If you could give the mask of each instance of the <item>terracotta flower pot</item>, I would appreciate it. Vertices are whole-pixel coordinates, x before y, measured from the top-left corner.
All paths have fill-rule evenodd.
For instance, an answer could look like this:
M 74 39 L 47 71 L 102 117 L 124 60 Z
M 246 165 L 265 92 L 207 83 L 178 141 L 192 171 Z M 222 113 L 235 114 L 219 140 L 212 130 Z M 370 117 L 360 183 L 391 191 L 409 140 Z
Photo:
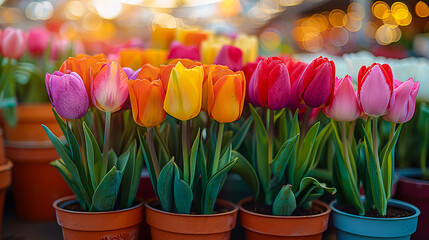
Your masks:
M 12 173 L 13 185 L 12 187 L 16 211 L 19 218 L 25 220 L 55 220 L 55 212 L 52 206 L 52 202 L 62 196 L 72 195 L 72 192 L 56 169 L 48 163 L 59 158 L 59 156 L 40 124 L 46 124 L 56 135 L 61 136 L 62 132 L 52 112 L 51 104 L 39 104 L 37 105 L 22 105 L 18 106 L 18 119 L 17 126 L 13 128 L 5 126 L 5 135 L 6 139 L 5 146 L 6 154 L 7 158 L 13 161 L 14 165 Z M 28 199 L 32 199 L 32 204 L 28 204 Z
M 0 239 L 2 235 L 1 226 L 2 228 L 2 221 L 4 202 L 6 193 L 6 189 L 10 186 L 11 182 L 11 175 L 12 166 L 13 166 L 11 161 L 10 161 L 5 164 L 0 165 Z M 0 154 L 2 154 L 2 152 L 0 149 Z
M 226 240 L 230 239 L 231 230 L 235 227 L 238 209 L 236 205 L 227 201 L 220 200 L 215 203 L 229 210 L 228 212 L 216 214 L 204 215 L 179 214 L 167 212 L 152 207 L 159 202 L 156 198 L 145 204 L 145 213 L 146 221 L 150 227 L 152 240 Z
M 62 228 L 64 240 L 88 239 L 101 240 L 112 240 L 116 239 L 137 240 L 139 236 L 139 226 L 143 219 L 143 203 L 140 203 L 132 207 L 127 209 L 105 212 L 82 212 L 67 210 L 63 208 L 67 205 L 77 203 L 77 200 L 75 196 L 67 196 L 59 199 L 53 203 L 57 216 L 57 222 Z
M 252 197 L 241 200 L 239 204 L 240 212 L 240 220 L 241 224 L 246 230 L 246 240 L 258 240 L 262 239 L 267 240 L 293 239 L 306 240 L 320 240 L 322 237 L 322 233 L 327 229 L 329 217 L 331 210 L 329 206 L 325 203 L 317 200 L 313 201 L 313 206 L 323 211 L 322 213 L 314 215 L 304 216 L 278 216 L 261 214 L 253 212 L 243 208 L 243 205 L 248 202 L 252 201 Z
M 418 223 L 417 227 L 417 231 L 413 235 L 413 239 L 418 240 L 424 240 L 428 239 L 429 233 L 429 228 L 426 226 L 429 226 L 429 181 L 421 180 L 422 174 L 421 169 L 404 169 L 398 171 L 399 179 L 397 195 L 397 198 L 412 204 L 419 208 L 421 212 Z

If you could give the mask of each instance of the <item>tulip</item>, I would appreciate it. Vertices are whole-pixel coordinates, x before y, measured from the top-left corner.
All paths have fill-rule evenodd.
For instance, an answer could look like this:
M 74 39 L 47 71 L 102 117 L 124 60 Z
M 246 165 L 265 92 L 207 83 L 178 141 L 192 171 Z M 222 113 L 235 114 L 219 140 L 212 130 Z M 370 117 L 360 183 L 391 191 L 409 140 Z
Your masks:
M 59 71 L 65 73 L 76 72 L 81 77 L 86 88 L 90 100 L 91 98 L 91 79 L 95 77 L 98 73 L 103 65 L 105 64 L 106 60 L 105 56 L 102 54 L 92 56 L 80 54 L 75 57 L 69 57 L 60 67 Z
M 203 67 L 198 66 L 188 69 L 179 61 L 172 70 L 166 94 L 164 105 L 164 109 L 167 113 L 176 118 L 183 121 L 193 118 L 199 114 L 201 108 L 202 96 L 202 85 L 204 74 Z
M 328 117 L 336 121 L 342 122 L 353 121 L 357 119 L 361 115 L 361 111 L 358 102 L 356 93 L 353 87 L 352 81 L 351 77 L 347 75 L 342 79 L 336 78 L 335 87 L 331 103 L 323 109 L 323 110 Z
M 147 49 L 142 52 L 142 60 L 143 64 L 150 64 L 154 66 L 161 66 L 159 65 L 164 64 L 167 62 L 168 50 L 160 49 Z
M 151 41 L 153 46 L 152 47 L 160 49 L 165 49 L 169 48 L 170 45 L 173 40 L 174 40 L 176 28 L 170 28 L 158 27 L 154 29 L 152 33 L 152 41 Z
M 146 64 L 142 66 L 142 68 L 137 72 L 136 72 L 134 80 L 135 79 L 146 79 L 152 81 L 160 79 L 160 69 L 157 67 L 153 66 L 149 64 Z
M 167 89 L 172 70 L 176 65 L 179 62 L 185 67 L 189 69 L 194 67 L 197 66 L 202 66 L 202 64 L 200 62 L 194 61 L 187 59 L 176 59 L 174 60 L 173 60 L 166 65 L 161 65 L 160 68 L 160 77 L 165 91 L 167 91 Z
M 312 108 L 322 107 L 329 103 L 334 89 L 335 83 L 335 66 L 333 61 L 330 61 L 326 58 L 320 57 L 313 60 L 305 69 L 301 76 L 297 87 L 298 97 L 301 101 L 301 103 L 306 105 Z
M 132 69 L 128 67 L 123 67 L 123 69 L 129 80 L 133 80 L 136 79 L 137 75 L 140 70 L 141 69 L 139 69 L 135 71 Z
M 256 60 L 258 57 L 258 38 L 254 36 L 249 36 L 245 34 L 239 34 L 235 40 L 234 45 L 234 46 L 239 48 L 242 50 L 243 56 L 243 65 L 247 64 L 248 62 L 252 62 Z
M 219 52 L 213 64 L 224 65 L 228 66 L 231 70 L 236 71 L 238 71 L 242 69 L 242 50 L 239 48 L 229 45 L 224 45 Z
M 201 43 L 205 40 L 208 39 L 213 36 L 213 32 L 212 32 L 208 30 L 202 30 L 198 28 L 180 28 L 176 29 L 176 40 L 181 41 L 184 45 L 188 46 L 192 46 L 191 45 L 200 47 Z
M 50 51 L 50 59 L 54 61 L 66 56 L 68 50 L 69 50 L 71 42 L 67 39 L 57 37 L 53 37 L 51 42 Z
M 127 49 L 121 49 L 118 54 L 119 59 L 118 60 L 119 64 L 123 67 L 128 67 L 134 70 L 138 69 L 139 68 L 143 65 L 142 56 L 142 50 L 134 48 L 129 48 Z
M 394 89 L 392 72 L 390 66 L 386 64 L 382 65 L 378 63 L 373 63 L 370 67 L 362 66 L 359 72 L 358 77 L 358 100 L 362 110 L 366 114 L 375 117 L 381 116 L 387 113 L 394 102 L 395 95 L 393 93 Z
M 240 118 L 243 108 L 245 98 L 246 86 L 245 78 L 243 72 L 234 72 L 228 69 L 224 70 L 209 72 L 207 83 L 207 91 L 208 95 L 207 106 L 207 110 L 210 117 L 221 123 L 233 122 Z
M 49 31 L 44 28 L 34 28 L 29 31 L 27 41 L 28 51 L 33 55 L 38 56 L 42 55 L 45 51 L 48 45 L 50 39 L 50 35 Z
M 141 80 L 137 79 L 135 80 L 130 80 L 129 85 L 129 89 L 130 99 L 133 115 L 134 120 L 138 125 L 143 126 L 148 128 L 156 126 L 160 124 L 164 121 L 166 114 L 165 110 L 163 109 L 165 94 L 162 84 L 161 80 L 155 80 L 153 81 L 145 79 Z
M 405 82 L 401 82 L 395 79 L 395 91 L 394 89 L 395 99 L 394 103 L 392 106 L 389 113 L 382 117 L 386 120 L 395 123 L 404 123 L 409 121 L 413 116 L 415 111 L 416 99 L 418 92 L 420 87 L 419 82 L 416 82 L 411 78 Z
M 230 38 L 224 37 L 213 37 L 213 38 L 206 40 L 202 42 L 200 47 L 201 59 L 202 63 L 207 64 L 213 64 L 215 59 L 219 52 L 221 48 L 225 45 L 231 45 L 232 42 Z
M 219 72 L 219 71 L 228 69 L 228 67 L 221 65 L 204 65 L 204 77 L 202 91 L 203 91 L 202 98 L 202 106 L 201 108 L 203 111 L 207 111 L 208 93 L 208 78 L 210 74 Z
M 288 104 L 290 97 L 290 83 L 289 74 L 285 64 L 277 57 L 272 57 L 260 61 L 257 66 L 249 82 L 249 98 L 252 103 L 263 107 L 267 107 L 273 110 L 278 110 L 284 108 Z
M 13 59 L 18 59 L 22 57 L 24 55 L 26 43 L 25 45 L 25 39 L 24 32 L 20 29 L 16 29 L 11 27 L 7 27 L 7 28 L 3 30 L 2 34 L 1 49 L 2 56 Z
M 301 100 L 298 96 L 298 87 L 301 76 L 308 64 L 300 61 L 296 61 L 290 58 L 286 58 L 285 57 L 281 58 L 285 63 L 288 70 L 291 84 L 291 96 L 288 104 L 288 108 L 294 112 L 297 109 L 304 109 L 305 105 L 301 104 Z
M 45 79 L 45 83 L 48 95 L 53 107 L 54 107 L 59 115 L 65 118 L 70 119 L 80 119 L 87 113 L 89 105 L 89 101 L 87 93 L 84 85 L 82 80 L 78 74 L 74 72 L 67 74 L 57 71 L 52 74 L 47 73 Z
M 96 107 L 105 112 L 115 112 L 121 109 L 128 97 L 128 78 L 125 72 L 117 62 L 113 61 L 108 63 L 103 66 L 98 74 L 92 82 L 91 93 L 92 102 Z
M 200 60 L 200 52 L 198 47 L 196 46 L 186 46 L 181 43 L 177 41 L 173 41 L 170 47 L 170 51 L 167 57 L 168 59 L 179 58 L 185 58 L 193 60 Z
M 242 69 L 243 72 L 245 76 L 246 81 L 246 85 L 247 89 L 246 92 L 248 93 L 249 91 L 249 82 L 259 62 L 260 61 L 266 58 L 262 57 L 259 57 L 253 62 L 248 62 Z M 249 95 L 249 94 L 246 94 L 245 98 L 245 102 L 248 103 L 250 102 Z

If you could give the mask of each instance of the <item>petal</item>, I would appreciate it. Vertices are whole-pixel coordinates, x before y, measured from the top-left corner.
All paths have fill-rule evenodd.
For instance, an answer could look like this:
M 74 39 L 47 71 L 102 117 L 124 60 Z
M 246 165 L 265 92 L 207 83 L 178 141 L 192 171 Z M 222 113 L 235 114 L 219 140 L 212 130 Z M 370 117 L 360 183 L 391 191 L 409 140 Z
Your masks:
M 363 78 L 362 83 L 360 90 L 359 97 L 359 101 L 362 109 L 367 115 L 372 116 L 383 116 L 388 109 L 390 101 L 392 97 L 391 90 L 381 69 L 380 65 L 375 65 L 371 68 L 370 68 Z
M 275 110 L 279 110 L 284 108 L 288 104 L 290 97 L 290 91 L 291 89 L 289 75 L 288 71 L 286 66 L 282 63 L 276 65 L 268 75 L 268 84 L 267 105 L 270 109 Z

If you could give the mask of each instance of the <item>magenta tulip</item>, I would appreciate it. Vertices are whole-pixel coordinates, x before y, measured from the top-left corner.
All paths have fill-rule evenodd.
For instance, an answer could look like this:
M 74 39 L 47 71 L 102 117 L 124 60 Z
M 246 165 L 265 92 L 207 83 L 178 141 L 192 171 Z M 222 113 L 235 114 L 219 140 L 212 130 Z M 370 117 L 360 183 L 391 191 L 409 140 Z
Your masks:
M 414 82 L 412 77 L 405 82 L 401 82 L 395 79 L 394 80 L 395 84 L 395 88 L 394 92 L 395 96 L 395 100 L 388 114 L 384 115 L 383 118 L 388 121 L 396 123 L 404 123 L 410 120 L 413 116 L 415 111 L 416 99 L 418 92 L 420 87 L 419 82 Z
M 200 59 L 200 52 L 199 47 L 195 46 L 186 46 L 180 42 L 179 41 L 175 41 L 171 43 L 170 47 L 170 51 L 167 57 L 168 59 L 181 58 L 185 58 L 199 61 Z
M 16 29 L 11 27 L 7 27 L 2 34 L 1 49 L 2 56 L 13 59 L 18 59 L 22 57 L 24 53 L 26 48 L 24 32 L 20 29 Z
M 127 76 L 129 80 L 134 80 L 136 79 L 139 72 L 140 72 L 141 68 L 140 68 L 135 71 L 132 69 L 128 67 L 124 67 L 121 69 L 123 69 Z
M 28 51 L 33 55 L 38 56 L 43 55 L 48 45 L 50 39 L 50 35 L 49 31 L 44 28 L 34 28 L 29 31 L 28 35 L 27 40 Z
M 376 117 L 382 116 L 388 112 L 390 108 L 393 104 L 395 99 L 395 95 L 393 93 L 394 86 L 393 85 L 393 77 L 391 69 L 389 65 L 385 64 L 374 63 L 370 67 L 362 66 L 359 72 L 358 77 L 358 100 L 360 105 L 363 112 L 369 116 Z
M 298 109 L 302 109 L 306 107 L 306 106 L 301 103 L 301 100 L 299 96 L 298 98 L 298 87 L 299 81 L 304 71 L 308 64 L 300 61 L 294 61 L 293 59 L 284 57 L 282 60 L 284 61 L 289 72 L 289 74 L 291 85 L 291 95 L 290 100 L 288 104 L 288 108 L 294 112 Z
M 331 61 L 327 58 L 322 57 L 318 57 L 311 62 L 305 69 L 301 76 L 297 87 L 298 97 L 301 101 L 301 103 L 313 108 L 323 107 L 330 102 L 330 99 L 334 89 L 335 81 L 335 66 L 333 61 Z
M 259 62 L 249 82 L 248 94 L 251 103 L 258 106 L 267 107 L 273 110 L 278 110 L 286 107 L 289 101 L 291 92 L 289 74 L 285 64 L 277 57 L 272 57 L 259 61 Z
M 86 89 L 82 79 L 77 73 L 73 72 L 69 74 L 65 74 L 61 72 L 57 71 L 52 74 L 47 73 L 45 77 L 45 83 L 48 95 L 52 105 L 60 116 L 69 119 L 80 119 L 87 113 L 89 105 L 89 101 Z
M 92 101 L 95 106 L 101 110 L 105 112 L 115 112 L 121 109 L 128 97 L 128 78 L 125 72 L 117 62 L 113 61 L 106 64 L 102 67 L 100 71 L 92 82 L 91 87 L 91 93 Z
M 361 115 L 361 111 L 358 103 L 357 96 L 352 84 L 352 78 L 348 75 L 341 79 L 336 78 L 335 87 L 332 99 L 329 105 L 322 109 L 328 117 L 336 121 L 343 122 L 353 121 L 357 119 Z
M 220 50 L 214 61 L 215 66 L 216 65 L 225 65 L 229 67 L 232 71 L 238 71 L 242 70 L 243 54 L 241 49 L 237 47 L 229 45 L 224 45 Z

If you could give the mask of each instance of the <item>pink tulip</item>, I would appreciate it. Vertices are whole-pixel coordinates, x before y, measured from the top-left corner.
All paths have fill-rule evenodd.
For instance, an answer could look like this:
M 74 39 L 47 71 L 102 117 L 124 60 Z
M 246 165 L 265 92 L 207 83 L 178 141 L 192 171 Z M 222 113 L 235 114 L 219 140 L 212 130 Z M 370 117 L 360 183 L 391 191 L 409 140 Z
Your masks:
M 395 99 L 394 103 L 392 106 L 389 113 L 383 116 L 385 120 L 396 123 L 404 123 L 410 120 L 413 116 L 415 111 L 416 99 L 419 89 L 419 82 L 414 82 L 412 77 L 405 82 L 401 82 L 395 79 L 394 78 L 395 86 L 395 91 L 394 89 Z
M 298 96 L 298 85 L 302 74 L 306 68 L 308 64 L 300 61 L 294 61 L 293 59 L 289 58 L 282 57 L 283 63 L 284 61 L 289 72 L 290 79 L 291 85 L 291 95 L 290 100 L 288 104 L 289 109 L 293 111 L 294 113 L 297 109 L 301 109 L 305 108 L 305 105 L 301 104 L 301 100 Z
M 242 68 L 243 54 L 241 49 L 234 46 L 228 45 L 224 45 L 220 50 L 214 61 L 215 66 L 216 65 L 225 65 L 229 67 L 232 71 L 240 71 Z
M 168 59 L 181 58 L 185 58 L 199 61 L 200 59 L 200 51 L 198 47 L 196 46 L 186 46 L 180 42 L 178 41 L 173 41 L 170 46 L 170 51 L 167 57 Z
M 262 60 L 266 58 L 259 56 L 255 62 L 248 62 L 242 69 L 243 72 L 245 76 L 247 89 L 246 92 L 247 93 L 248 93 L 249 86 L 249 82 L 260 60 Z M 245 102 L 248 103 L 250 102 L 249 95 L 247 94 L 245 96 Z
M 70 42 L 66 39 L 55 37 L 56 38 L 52 38 L 50 53 L 50 59 L 53 60 L 58 60 L 60 57 L 65 55 L 67 51 L 70 46 Z
M 125 72 L 117 62 L 113 61 L 106 64 L 102 67 L 100 71 L 92 82 L 91 87 L 91 95 L 92 101 L 95 106 L 101 110 L 105 112 L 115 112 L 121 109 L 128 97 L 128 78 Z
M 330 99 L 334 89 L 335 81 L 335 66 L 333 61 L 331 61 L 327 58 L 322 57 L 318 57 L 311 62 L 305 69 L 301 76 L 297 87 L 298 97 L 301 101 L 301 103 L 313 108 L 323 107 L 330 102 Z
M 72 71 L 69 75 L 61 72 L 57 71 L 52 74 L 46 73 L 45 81 L 47 92 L 52 105 L 56 110 L 59 115 L 65 118 L 70 119 L 79 119 L 83 117 L 88 111 L 89 103 L 88 97 L 85 86 L 82 79 L 77 73 L 73 72 Z
M 352 78 L 348 75 L 341 79 L 336 78 L 335 87 L 331 103 L 326 107 L 322 109 L 328 117 L 336 121 L 343 122 L 353 121 L 357 119 L 361 114 L 360 108 L 358 104 L 357 95 L 353 87 L 352 82 Z
M 29 31 L 27 41 L 28 51 L 33 55 L 38 56 L 43 55 L 48 45 L 50 39 L 50 35 L 49 31 L 44 28 L 34 28 Z
M 25 39 L 24 32 L 20 29 L 16 29 L 11 27 L 7 27 L 2 33 L 1 52 L 3 56 L 9 58 L 14 59 L 18 59 L 22 57 L 25 51 Z
M 360 105 L 363 112 L 369 116 L 378 117 L 383 115 L 387 113 L 393 104 L 395 99 L 395 95 L 393 93 L 394 86 L 393 85 L 393 77 L 391 69 L 389 65 L 385 64 L 374 63 L 370 67 L 362 66 L 359 72 L 358 77 L 358 100 Z

